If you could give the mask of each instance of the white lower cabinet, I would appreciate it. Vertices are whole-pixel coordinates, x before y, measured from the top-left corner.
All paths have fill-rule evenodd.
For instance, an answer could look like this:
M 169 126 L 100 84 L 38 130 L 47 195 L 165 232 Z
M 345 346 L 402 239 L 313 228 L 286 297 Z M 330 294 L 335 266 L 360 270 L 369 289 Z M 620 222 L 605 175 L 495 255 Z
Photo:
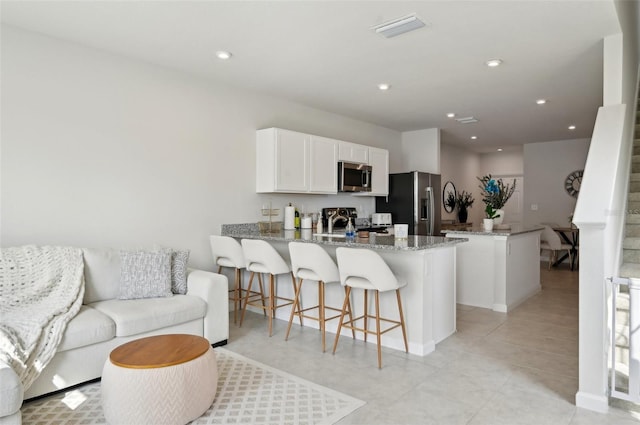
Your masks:
M 334 140 L 278 128 L 269 128 L 256 131 L 256 192 L 261 193 L 308 193 L 331 194 L 337 193 L 337 144 Z

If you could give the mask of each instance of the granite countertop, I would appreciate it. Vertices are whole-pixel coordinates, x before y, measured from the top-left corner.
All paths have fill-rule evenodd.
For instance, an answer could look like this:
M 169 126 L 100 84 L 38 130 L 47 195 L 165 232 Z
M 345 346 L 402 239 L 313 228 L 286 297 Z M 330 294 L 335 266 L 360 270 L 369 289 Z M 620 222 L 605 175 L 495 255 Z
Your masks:
M 260 239 L 269 241 L 288 242 L 295 241 L 315 243 L 327 245 L 374 249 L 415 251 L 454 245 L 468 240 L 463 238 L 451 238 L 428 236 L 417 236 L 409 235 L 407 239 L 397 239 L 392 235 L 370 233 L 369 239 L 357 238 L 348 239 L 338 236 L 326 236 L 314 235 L 315 231 L 311 229 L 289 230 L 272 233 L 260 233 L 257 223 L 248 223 L 246 224 L 222 224 L 221 235 L 237 238 Z
M 500 226 L 505 228 L 496 228 L 495 225 L 493 230 L 489 232 L 483 230 L 482 226 L 474 226 L 469 230 L 443 230 L 447 235 L 452 234 L 456 234 L 456 239 L 460 235 L 473 235 L 496 236 L 509 236 L 532 232 L 541 231 L 544 227 L 535 225 L 531 226 L 526 226 L 519 224 L 510 224 L 512 225 Z

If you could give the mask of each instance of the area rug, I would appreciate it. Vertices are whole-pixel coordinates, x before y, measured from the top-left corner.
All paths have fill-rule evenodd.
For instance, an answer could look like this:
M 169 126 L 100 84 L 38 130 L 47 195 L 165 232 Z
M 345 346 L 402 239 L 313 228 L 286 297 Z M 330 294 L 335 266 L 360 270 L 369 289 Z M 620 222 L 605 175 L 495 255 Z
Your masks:
M 365 404 L 363 401 L 281 371 L 222 348 L 215 348 L 219 377 L 217 393 L 213 404 L 203 416 L 195 420 L 191 424 L 333 424 Z M 58 424 L 105 424 L 101 403 L 100 382 L 95 382 L 77 388 L 71 391 L 26 403 L 22 408 L 23 424 L 53 425 Z

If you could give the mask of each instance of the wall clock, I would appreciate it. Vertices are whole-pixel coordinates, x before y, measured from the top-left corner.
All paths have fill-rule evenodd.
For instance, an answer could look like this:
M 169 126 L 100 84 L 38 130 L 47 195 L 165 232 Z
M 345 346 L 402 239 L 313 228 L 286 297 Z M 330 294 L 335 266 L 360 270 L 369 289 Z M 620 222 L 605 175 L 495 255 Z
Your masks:
M 583 170 L 576 170 L 569 174 L 566 178 L 564 184 L 565 189 L 569 195 L 574 196 L 572 197 L 577 197 L 580 190 L 581 182 L 583 175 Z

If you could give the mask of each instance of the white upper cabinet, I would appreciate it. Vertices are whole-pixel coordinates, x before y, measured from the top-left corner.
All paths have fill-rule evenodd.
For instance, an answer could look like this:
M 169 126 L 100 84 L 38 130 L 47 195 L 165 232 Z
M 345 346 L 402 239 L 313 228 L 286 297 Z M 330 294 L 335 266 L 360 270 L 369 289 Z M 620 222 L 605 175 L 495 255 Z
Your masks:
M 337 194 L 337 164 L 340 160 L 350 162 L 368 164 L 372 166 L 372 192 L 355 193 L 361 196 L 388 196 L 389 155 L 387 150 L 277 128 L 269 128 L 256 131 L 256 193 L 279 193 Z
M 314 193 L 333 194 L 337 193 L 337 178 L 336 141 L 293 131 L 275 128 L 257 130 L 256 139 L 256 192 L 263 193 L 283 192 L 290 193 Z
M 331 139 L 318 136 L 310 136 L 309 175 L 309 192 L 314 193 L 337 193 L 337 157 L 338 141 Z
M 387 196 L 389 192 L 389 155 L 388 150 L 378 148 L 368 147 L 368 165 L 372 166 L 371 192 L 353 193 L 357 196 Z
M 355 143 L 340 141 L 339 146 L 338 160 L 342 161 L 365 164 L 369 164 L 369 150 L 368 146 L 356 144 Z
M 368 194 L 371 196 L 386 196 L 389 192 L 389 154 L 388 150 L 368 147 L 369 163 L 372 167 L 372 191 Z

